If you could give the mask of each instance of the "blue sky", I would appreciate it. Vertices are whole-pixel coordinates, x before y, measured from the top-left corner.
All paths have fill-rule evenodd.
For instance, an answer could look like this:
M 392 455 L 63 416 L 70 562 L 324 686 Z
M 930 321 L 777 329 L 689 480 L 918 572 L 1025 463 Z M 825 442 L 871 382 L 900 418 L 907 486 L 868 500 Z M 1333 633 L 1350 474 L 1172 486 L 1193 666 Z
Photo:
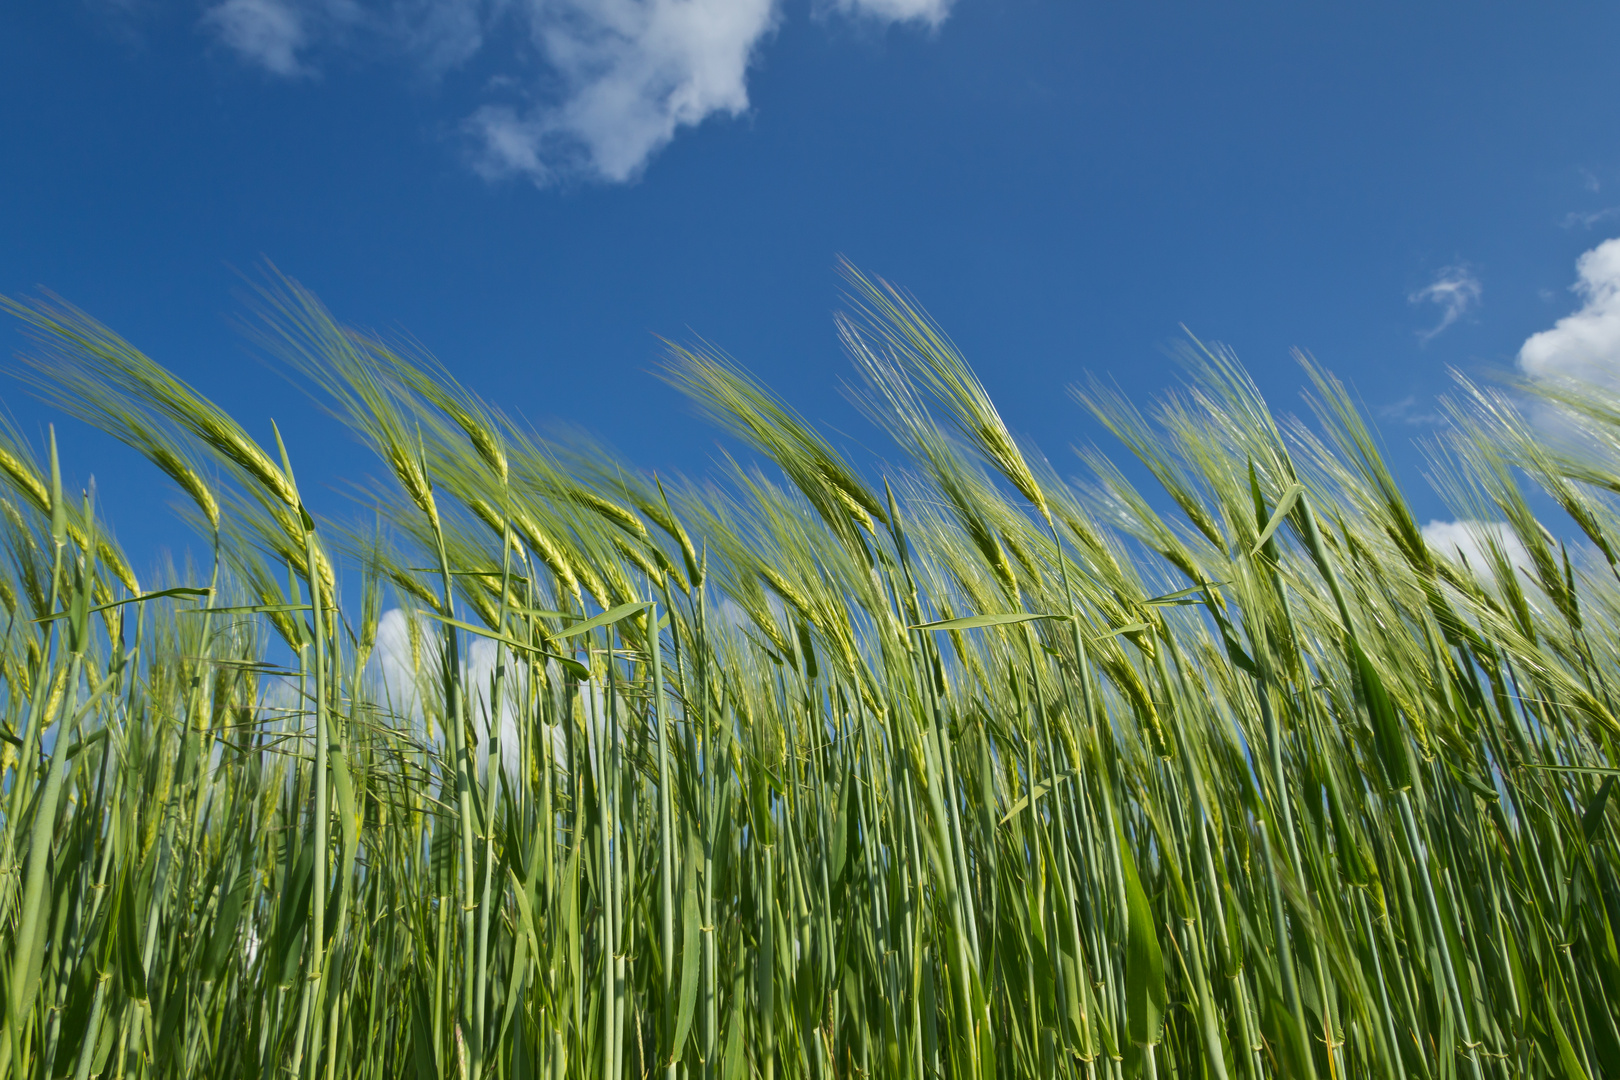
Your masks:
M 1235 348 L 1278 408 L 1296 410 L 1302 378 L 1288 350 L 1306 348 L 1355 387 L 1413 482 L 1448 365 L 1481 375 L 1527 363 L 1536 371 L 1620 370 L 1620 245 L 1600 246 L 1620 235 L 1620 8 L 1612 4 L 1094 3 L 1000 0 L 21 0 L 0 10 L 0 292 L 17 297 L 44 285 L 97 315 L 267 436 L 271 416 L 284 427 L 305 489 L 368 475 L 372 463 L 233 330 L 243 279 L 263 256 L 312 288 L 346 321 L 411 332 L 474 389 L 537 424 L 576 423 L 649 468 L 700 473 L 713 458 L 714 434 L 655 376 L 662 336 L 712 340 L 854 446 L 885 452 L 837 390 L 847 369 L 832 329 L 838 254 L 913 291 L 961 344 L 1010 419 L 1066 472 L 1079 471 L 1068 446 L 1101 438 L 1063 391 L 1088 370 L 1109 376 L 1140 401 L 1177 382 L 1166 348 L 1182 325 Z M 95 474 L 117 530 L 137 555 L 186 541 L 178 527 L 143 510 L 166 492 L 145 464 L 67 421 L 70 471 Z M 31 435 L 51 417 L 10 379 L 0 398 Z M 1437 498 L 1418 500 L 1424 518 L 1446 515 Z M 8 355 L 23 342 L 8 326 L 0 336 Z

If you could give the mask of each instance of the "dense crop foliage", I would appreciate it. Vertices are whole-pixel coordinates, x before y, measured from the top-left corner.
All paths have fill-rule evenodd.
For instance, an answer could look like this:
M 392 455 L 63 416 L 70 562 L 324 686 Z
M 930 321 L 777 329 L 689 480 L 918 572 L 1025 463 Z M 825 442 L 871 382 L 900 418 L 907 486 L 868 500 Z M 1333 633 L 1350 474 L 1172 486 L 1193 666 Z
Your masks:
M 899 442 L 905 464 L 874 483 L 769 392 L 717 354 L 673 349 L 668 376 L 766 464 L 731 466 L 721 483 L 662 485 L 599 451 L 545 442 L 483 404 L 430 362 L 338 324 L 294 284 L 264 291 L 262 339 L 320 389 L 382 462 L 377 525 L 348 531 L 306 513 L 293 470 L 305 448 L 256 439 L 203 397 L 87 317 L 53 303 L 10 304 L 36 337 L 26 370 L 45 395 L 144 454 L 183 490 L 212 560 L 143 586 L 49 454 L 5 437 L 0 848 L 0 1077 L 811 1078 L 1620 1076 L 1620 813 L 1615 810 L 1620 401 L 1600 388 L 1538 387 L 1533 427 L 1508 396 L 1462 384 L 1434 475 L 1461 516 L 1494 521 L 1469 561 L 1427 543 L 1344 390 L 1312 367 L 1317 425 L 1281 424 L 1225 353 L 1190 351 L 1188 387 L 1145 417 L 1098 384 L 1077 393 L 1169 494 L 1145 497 L 1102 455 L 1086 454 L 1087 480 L 1067 482 L 1016 440 L 950 342 L 900 294 L 851 272 L 852 314 L 839 323 L 868 413 Z M 1526 499 L 1564 512 L 1543 527 Z

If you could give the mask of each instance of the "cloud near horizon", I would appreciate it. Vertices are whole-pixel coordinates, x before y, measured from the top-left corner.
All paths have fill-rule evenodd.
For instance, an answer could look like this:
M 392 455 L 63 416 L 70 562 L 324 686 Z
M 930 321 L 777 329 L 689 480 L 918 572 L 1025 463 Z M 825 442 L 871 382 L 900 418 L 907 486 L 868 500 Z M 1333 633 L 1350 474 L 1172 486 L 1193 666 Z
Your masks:
M 363 685 L 372 702 L 397 721 L 424 722 L 424 697 L 437 692 L 440 639 L 435 624 L 428 624 L 403 610 L 396 608 L 382 613 L 376 626 L 374 647 L 363 676 Z M 462 671 L 467 703 L 478 740 L 475 765 L 481 777 L 487 773 L 492 711 L 498 713 L 502 766 L 515 781 L 518 770 L 520 738 L 512 699 L 526 687 L 525 667 L 506 656 L 511 676 L 498 711 L 489 707 L 491 680 L 499 656 L 497 643 L 485 638 L 476 638 L 468 644 L 462 658 Z M 599 718 L 603 714 L 604 696 L 600 684 L 592 680 L 586 715 Z M 550 727 L 554 760 L 561 767 L 565 761 L 562 729 Z M 443 735 L 430 730 L 421 733 L 431 741 Z
M 1580 308 L 1558 320 L 1553 327 L 1529 336 L 1517 355 L 1519 370 L 1532 379 L 1571 378 L 1600 383 L 1612 389 L 1620 388 L 1620 236 L 1606 241 L 1580 255 L 1576 263 L 1577 281 L 1571 288 L 1581 300 Z M 1422 527 L 1422 536 L 1437 553 L 1454 562 L 1466 562 L 1481 578 L 1490 577 L 1489 549 L 1492 543 L 1528 581 L 1534 581 L 1533 567 L 1525 547 L 1506 522 L 1467 520 L 1447 521 L 1435 520 Z M 1551 410 L 1541 409 L 1532 412 L 1542 430 L 1556 437 L 1566 422 Z
M 202 27 L 243 60 L 283 79 L 316 76 L 315 55 L 363 38 L 414 60 L 434 75 L 466 63 L 493 41 L 516 36 L 533 58 L 532 68 L 491 79 L 509 98 L 480 105 L 461 125 L 474 144 L 471 164 L 488 179 L 521 176 L 541 186 L 577 179 L 616 183 L 634 180 L 678 131 L 718 114 L 735 117 L 748 109 L 747 75 L 760 47 L 779 22 L 784 0 L 217 0 L 204 13 Z M 881 24 L 910 24 L 936 30 L 946 19 L 955 0 L 817 0 L 814 10 Z
M 1552 328 L 1535 334 L 1525 341 L 1518 354 L 1519 369 L 1532 378 L 1568 377 L 1614 385 L 1620 382 L 1620 236 L 1606 241 L 1581 255 L 1577 261 L 1577 280 L 1572 289 L 1582 300 L 1582 307 L 1559 320 Z
M 1533 565 L 1527 550 L 1506 522 L 1463 519 L 1452 521 L 1434 520 L 1421 527 L 1422 537 L 1436 553 L 1454 563 L 1465 564 L 1480 580 L 1489 581 L 1492 576 L 1493 561 L 1488 553 L 1494 545 L 1512 566 L 1528 578 L 1533 572 Z

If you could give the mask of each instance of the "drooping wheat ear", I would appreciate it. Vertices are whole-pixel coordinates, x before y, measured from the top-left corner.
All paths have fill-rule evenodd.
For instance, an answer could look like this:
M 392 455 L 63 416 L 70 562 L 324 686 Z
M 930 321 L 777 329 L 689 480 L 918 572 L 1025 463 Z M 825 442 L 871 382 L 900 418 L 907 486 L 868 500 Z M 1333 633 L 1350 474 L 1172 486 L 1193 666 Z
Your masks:
M 426 515 L 433 531 L 439 531 L 442 526 L 436 503 L 422 463 L 420 444 L 413 448 L 394 432 L 389 432 L 386 437 L 380 440 L 379 451 L 392 469 L 397 480 L 415 505 Z
M 174 422 L 253 478 L 284 505 L 296 509 L 301 503 L 291 480 L 233 418 L 201 394 L 82 311 L 53 298 L 23 304 L 1 297 L 0 303 L 24 320 L 44 346 L 73 362 L 94 379 Z
M 582 600 L 580 577 L 575 567 L 561 546 L 554 541 L 547 531 L 526 514 L 517 510 L 513 515 L 512 520 L 522 538 L 577 602 Z
M 662 377 L 688 394 L 713 418 L 769 458 L 790 477 L 825 522 L 855 550 L 864 546 L 851 525 L 870 527 L 872 521 L 886 518 L 878 499 L 837 451 L 797 413 L 725 355 L 706 345 L 692 350 L 666 342 L 670 359 Z
M 51 501 L 49 493 L 37 471 L 5 447 L 0 444 L 0 469 L 19 492 L 24 496 L 42 513 L 49 515 L 51 508 Z
M 509 480 L 509 463 L 499 423 L 488 408 L 460 385 L 448 371 L 425 355 L 415 362 L 398 349 L 377 339 L 371 339 L 367 342 L 373 353 L 390 365 L 402 383 L 444 414 L 463 432 L 479 457 L 503 486 Z
M 847 260 L 840 260 L 839 270 L 851 287 L 850 302 L 862 319 L 863 329 L 884 343 L 919 376 L 955 420 L 964 436 L 1043 516 L 1049 516 L 1047 500 L 1025 458 L 980 380 L 942 329 L 918 307 L 911 298 L 882 279 L 867 276 Z
M 583 488 L 575 488 L 568 492 L 569 499 L 599 514 L 639 539 L 645 541 L 650 540 L 645 526 L 637 516 L 625 508 L 595 493 Z
M 0 430 L 0 475 L 39 513 L 48 517 L 53 514 L 53 499 L 40 471 L 28 458 L 20 443 L 8 425 L 6 430 Z M 94 543 L 96 556 L 131 593 L 139 593 L 139 582 L 122 551 L 110 537 L 98 530 Z M 82 550 L 88 550 L 90 535 L 85 526 L 82 513 L 69 502 L 62 507 L 66 535 Z
M 155 444 L 149 455 L 156 465 L 192 498 L 208 522 L 211 530 L 217 533 L 220 527 L 220 507 L 211 489 L 194 468 L 170 448 Z

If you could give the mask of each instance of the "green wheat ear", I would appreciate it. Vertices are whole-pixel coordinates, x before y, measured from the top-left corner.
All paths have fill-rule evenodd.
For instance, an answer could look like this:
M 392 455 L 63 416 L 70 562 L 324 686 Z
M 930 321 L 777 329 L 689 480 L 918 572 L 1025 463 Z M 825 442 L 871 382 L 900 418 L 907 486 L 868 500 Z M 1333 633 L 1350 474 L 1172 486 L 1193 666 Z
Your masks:
M 658 479 L 587 439 L 546 439 L 494 411 L 418 347 L 340 324 L 309 292 L 268 267 L 254 334 L 377 454 L 376 477 L 356 484 L 364 528 L 310 515 L 292 473 L 314 459 L 259 416 L 239 421 L 86 314 L 56 300 L 4 303 L 34 337 L 19 372 L 50 403 L 116 437 L 179 489 L 209 559 L 136 574 L 71 478 L 83 466 L 70 439 L 37 454 L 7 425 L 0 443 L 0 1080 L 26 1076 L 740 1080 L 747 1078 L 1499 1077 L 1620 1075 L 1617 688 L 1620 683 L 1620 575 L 1615 574 L 1620 400 L 1604 386 L 1458 387 L 1429 471 L 1457 519 L 1481 523 L 1459 549 L 1442 549 L 1343 386 L 1307 360 L 1315 421 L 1277 420 L 1230 351 L 1189 339 L 1184 384 L 1143 410 L 1097 379 L 1074 392 L 1143 470 L 1084 446 L 1075 481 L 1019 440 L 946 333 L 906 293 L 845 264 L 852 306 L 836 328 L 856 367 L 855 402 L 898 447 L 898 464 L 859 464 L 740 365 L 707 345 L 671 349 L 667 376 L 740 443 L 701 481 Z

